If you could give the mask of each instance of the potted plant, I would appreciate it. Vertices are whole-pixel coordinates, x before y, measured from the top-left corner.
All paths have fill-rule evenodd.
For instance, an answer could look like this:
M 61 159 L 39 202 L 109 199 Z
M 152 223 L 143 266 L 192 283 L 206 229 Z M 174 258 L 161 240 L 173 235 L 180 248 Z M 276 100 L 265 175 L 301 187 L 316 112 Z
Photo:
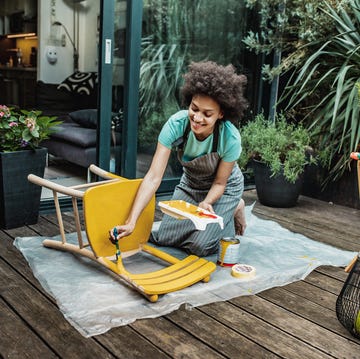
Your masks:
M 360 136 L 360 126 L 358 125 L 359 111 L 356 83 L 360 82 L 360 49 L 359 45 L 360 33 L 360 19 L 359 2 L 355 0 L 328 0 L 324 1 L 310 0 L 306 2 L 275 0 L 246 0 L 247 5 L 259 14 L 259 28 L 249 32 L 244 41 L 248 49 L 267 56 L 262 71 L 262 76 L 270 82 L 280 78 L 279 97 L 276 104 L 277 108 L 289 112 L 302 121 L 304 127 L 308 128 L 316 142 L 315 149 L 320 149 L 324 156 L 320 160 L 321 165 L 325 170 L 321 185 L 322 189 L 346 175 L 345 171 L 351 169 L 349 153 L 356 150 Z M 277 61 L 268 54 L 282 52 Z
M 43 176 L 46 162 L 47 149 L 40 147 L 43 140 L 48 138 L 56 125 L 60 123 L 55 117 L 51 117 L 41 116 L 41 111 L 35 111 L 17 110 L 0 104 L 0 227 L 6 229 L 13 228 L 28 224 L 33 224 L 37 222 L 40 201 L 41 189 L 40 187 L 30 183 L 27 179 L 28 174 L 33 173 L 39 176 Z
M 295 206 L 301 190 L 303 178 L 303 173 L 306 165 L 315 161 L 311 154 L 310 139 L 310 133 L 300 125 L 295 125 L 287 122 L 284 113 L 276 115 L 275 121 L 271 121 L 265 117 L 262 112 L 256 116 L 254 120 L 249 122 L 240 128 L 242 144 L 242 152 L 239 162 L 240 167 L 244 169 L 250 161 L 254 172 L 255 184 L 259 200 L 262 204 L 275 207 L 288 207 Z

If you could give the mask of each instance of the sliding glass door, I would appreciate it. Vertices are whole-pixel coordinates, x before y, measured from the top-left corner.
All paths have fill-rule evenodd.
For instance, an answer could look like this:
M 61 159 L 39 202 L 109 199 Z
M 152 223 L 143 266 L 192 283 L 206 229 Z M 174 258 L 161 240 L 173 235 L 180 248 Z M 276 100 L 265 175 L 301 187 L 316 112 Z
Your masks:
M 157 142 L 157 137 L 162 126 L 168 118 L 182 107 L 179 95 L 183 75 L 191 61 L 211 60 L 224 65 L 231 63 L 241 72 L 245 73 L 249 79 L 249 87 L 248 96 L 254 109 L 257 105 L 253 94 L 258 82 L 259 64 L 246 51 L 242 40 L 246 34 L 250 17 L 243 0 L 197 0 L 148 0 L 138 1 L 102 0 L 101 63 L 99 67 L 100 81 L 100 93 L 101 124 L 109 115 L 108 99 L 112 98 L 111 113 L 113 120 L 111 125 L 118 145 L 109 153 L 110 144 L 106 142 L 107 125 L 99 133 L 99 163 L 106 167 L 110 162 L 110 169 L 128 178 L 143 177 L 149 167 Z M 178 181 L 181 170 L 174 154 L 169 163 L 160 191 L 170 191 Z M 111 66 L 106 65 L 107 46 L 111 46 Z M 113 24 L 113 37 L 109 33 L 109 24 Z M 112 81 L 105 80 L 111 71 Z
M 101 34 L 100 39 L 101 55 L 99 67 L 100 113 L 99 148 L 99 165 L 104 168 L 128 178 L 137 178 L 136 167 L 138 110 L 139 106 L 138 98 L 140 58 L 141 26 L 142 1 L 103 0 L 101 15 Z M 109 109 L 111 109 L 111 130 L 112 134 L 111 143 L 107 142 L 106 134 L 109 126 L 107 119 L 109 115 Z
M 257 70 L 246 52 L 242 41 L 247 31 L 249 15 L 244 1 L 238 0 L 143 0 L 143 7 L 141 49 L 141 58 L 139 90 L 140 94 L 138 136 L 138 149 L 137 174 L 142 177 L 149 166 L 156 144 L 159 131 L 166 120 L 174 113 L 183 108 L 179 94 L 179 90 L 182 84 L 182 77 L 190 62 L 197 61 L 211 60 L 224 65 L 233 64 L 239 72 L 247 74 L 249 78 L 249 85 L 254 79 L 254 74 Z M 161 189 L 166 191 L 172 189 L 181 173 L 181 168 L 173 153 L 170 160 Z

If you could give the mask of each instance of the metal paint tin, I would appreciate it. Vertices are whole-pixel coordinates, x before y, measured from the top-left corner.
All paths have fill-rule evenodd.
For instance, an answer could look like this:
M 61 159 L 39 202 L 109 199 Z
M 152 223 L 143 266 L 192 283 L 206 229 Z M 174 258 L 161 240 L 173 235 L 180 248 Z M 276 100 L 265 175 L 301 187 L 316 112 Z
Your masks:
M 219 245 L 218 258 L 217 263 L 221 266 L 232 266 L 237 263 L 239 262 L 240 250 L 240 240 L 236 238 L 232 237 L 225 237 L 220 240 Z

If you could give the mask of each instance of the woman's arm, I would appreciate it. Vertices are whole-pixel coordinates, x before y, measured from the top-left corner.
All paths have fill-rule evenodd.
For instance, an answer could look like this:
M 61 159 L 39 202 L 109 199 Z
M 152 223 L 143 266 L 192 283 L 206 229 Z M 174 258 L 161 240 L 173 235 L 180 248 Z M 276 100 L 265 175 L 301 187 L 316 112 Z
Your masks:
M 158 143 L 151 165 L 142 182 L 139 188 L 129 215 L 124 225 L 116 226 L 118 234 L 117 239 L 128 235 L 132 233 L 136 225 L 136 223 L 140 215 L 153 196 L 160 185 L 162 179 L 171 153 L 171 150 L 159 143 Z M 113 230 L 110 230 L 111 237 L 114 238 L 113 234 Z
M 200 204 L 199 202 L 199 207 L 208 210 L 214 214 L 214 211 L 212 206 L 222 195 L 224 193 L 227 181 L 232 171 L 235 161 L 229 162 L 220 161 L 214 181 L 205 199 Z

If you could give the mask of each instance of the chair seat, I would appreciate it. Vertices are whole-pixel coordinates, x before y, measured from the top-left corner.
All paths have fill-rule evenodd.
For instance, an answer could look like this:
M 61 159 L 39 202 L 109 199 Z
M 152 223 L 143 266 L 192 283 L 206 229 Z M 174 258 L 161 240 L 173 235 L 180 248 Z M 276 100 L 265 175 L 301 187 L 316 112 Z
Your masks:
M 138 286 L 142 287 L 144 293 L 151 295 L 154 294 L 163 294 L 183 289 L 191 285 L 207 278 L 216 268 L 215 264 L 204 259 L 194 256 L 189 256 L 183 260 L 166 268 L 153 272 L 141 274 L 131 274 L 130 277 Z

